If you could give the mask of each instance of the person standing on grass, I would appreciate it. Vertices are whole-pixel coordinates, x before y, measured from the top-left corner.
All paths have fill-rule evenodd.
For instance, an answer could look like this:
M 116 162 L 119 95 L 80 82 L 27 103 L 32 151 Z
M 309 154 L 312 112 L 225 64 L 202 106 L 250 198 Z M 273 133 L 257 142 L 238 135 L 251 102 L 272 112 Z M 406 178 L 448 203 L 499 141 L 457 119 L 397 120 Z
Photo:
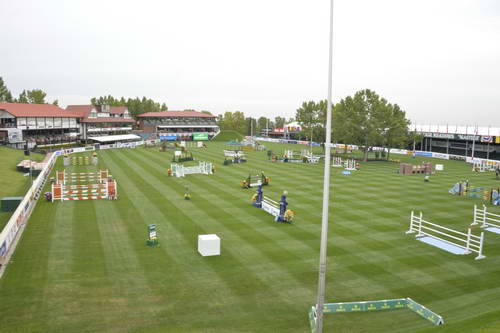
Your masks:
M 498 180 L 500 175 L 500 165 L 497 165 L 497 167 L 495 171 L 496 175 L 496 179 Z

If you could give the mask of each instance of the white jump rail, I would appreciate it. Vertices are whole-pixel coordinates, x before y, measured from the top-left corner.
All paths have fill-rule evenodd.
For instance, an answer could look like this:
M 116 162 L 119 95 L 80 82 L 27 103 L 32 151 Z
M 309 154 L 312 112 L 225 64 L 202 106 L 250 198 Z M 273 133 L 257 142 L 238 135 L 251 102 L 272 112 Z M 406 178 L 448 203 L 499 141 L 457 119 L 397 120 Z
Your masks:
M 438 243 L 427 242 L 430 244 L 441 248 L 447 251 L 457 254 L 465 254 L 476 253 L 475 261 L 486 258 L 483 254 L 484 232 L 481 232 L 480 236 L 473 235 L 470 227 L 466 233 L 461 232 L 424 220 L 421 212 L 417 217 L 412 210 L 410 220 L 410 227 L 406 234 L 417 233 L 415 238 L 419 239 L 420 238 L 429 237 L 449 245 L 452 247 L 462 249 L 461 253 L 451 251 L 444 246 L 440 246 Z
M 482 229 L 496 233 L 500 233 L 500 214 L 496 214 L 488 212 L 486 207 L 484 204 L 482 209 L 478 209 L 477 205 L 474 205 L 474 219 L 471 225 L 479 225 Z
M 280 204 L 277 202 L 271 199 L 266 196 L 263 196 L 262 205 L 262 209 L 275 217 L 278 217 L 280 213 Z
M 224 156 L 227 157 L 236 157 L 240 158 L 245 157 L 245 154 L 241 151 L 224 150 Z
M 344 161 L 344 166 L 346 170 L 352 171 L 356 171 L 356 161 L 353 159 L 349 159 Z
M 208 175 L 213 173 L 212 170 L 212 163 L 202 161 L 201 160 L 197 166 L 193 166 L 187 167 L 181 164 L 177 164 L 175 163 L 171 164 L 171 168 L 174 175 L 175 174 L 177 178 L 178 177 L 184 177 L 185 175 L 192 174 L 206 174 Z
M 341 157 L 333 157 L 332 162 L 332 166 L 335 167 L 341 167 L 343 166 L 343 162 Z

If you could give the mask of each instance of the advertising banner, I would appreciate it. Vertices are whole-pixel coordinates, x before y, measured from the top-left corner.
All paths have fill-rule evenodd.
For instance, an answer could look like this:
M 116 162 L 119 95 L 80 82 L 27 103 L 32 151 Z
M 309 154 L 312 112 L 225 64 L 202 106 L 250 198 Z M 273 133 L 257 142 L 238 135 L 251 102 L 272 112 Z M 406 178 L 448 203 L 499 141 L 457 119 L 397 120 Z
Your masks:
M 433 151 L 432 156 L 432 157 L 441 159 L 445 159 L 448 160 L 449 158 L 449 154 L 438 153 L 434 153 Z
M 160 141 L 176 141 L 177 139 L 177 137 L 175 136 L 164 136 L 160 135 Z
M 208 141 L 208 133 L 204 132 L 205 133 L 193 133 L 193 140 L 196 141 Z
M 426 152 L 420 151 L 416 151 L 415 154 L 416 156 L 431 157 L 432 157 L 432 152 Z
M 422 304 L 417 303 L 410 298 L 407 298 L 407 307 L 421 316 L 426 319 L 430 321 L 435 325 L 440 325 L 444 324 L 442 317 L 436 314 L 430 310 L 421 305 Z

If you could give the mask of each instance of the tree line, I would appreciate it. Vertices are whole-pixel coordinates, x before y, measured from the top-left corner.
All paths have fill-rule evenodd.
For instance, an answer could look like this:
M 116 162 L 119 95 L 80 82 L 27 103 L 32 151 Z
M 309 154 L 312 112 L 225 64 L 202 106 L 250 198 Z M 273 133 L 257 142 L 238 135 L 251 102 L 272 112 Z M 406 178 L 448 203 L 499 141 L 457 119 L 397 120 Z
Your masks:
M 369 89 L 357 91 L 353 96 L 346 96 L 333 106 L 332 123 L 332 141 L 338 143 L 354 144 L 363 147 L 366 160 L 369 149 L 374 146 L 389 147 L 403 147 L 413 140 L 415 135 L 407 131 L 410 121 L 406 118 L 406 114 L 397 104 L 393 104 Z M 326 99 L 318 101 L 305 101 L 296 111 L 295 118 L 287 119 L 279 116 L 272 119 L 265 117 L 246 117 L 242 111 L 227 111 L 216 118 L 218 126 L 223 130 L 233 130 L 245 135 L 260 135 L 266 130 L 278 128 L 283 128 L 285 124 L 295 120 L 302 126 L 302 130 L 298 133 L 298 139 L 311 140 L 324 143 L 326 135 L 325 127 L 327 103 Z M 90 101 L 92 105 L 126 106 L 133 117 L 146 112 L 155 112 L 168 110 L 167 105 L 145 97 L 127 98 L 117 98 L 109 96 L 92 97 Z M 15 99 L 0 76 L 0 102 L 9 102 L 47 104 L 45 92 L 40 89 L 24 90 Z M 57 105 L 59 101 L 55 100 L 51 103 Z M 211 114 L 208 110 L 202 112 Z
M 368 88 L 357 92 L 352 96 L 345 97 L 333 106 L 332 121 L 332 142 L 352 144 L 363 147 L 365 161 L 371 147 L 376 146 L 388 148 L 402 147 L 407 145 L 412 138 L 408 130 L 410 122 L 406 117 L 406 113 L 396 104 L 392 104 Z M 303 127 L 300 137 L 311 138 L 316 141 L 325 142 L 325 130 L 327 102 L 323 100 L 318 102 L 310 101 L 304 102 L 296 112 L 296 119 Z M 389 159 L 389 149 L 387 156 Z
M 240 111 L 233 111 L 235 112 L 226 111 L 224 114 L 217 116 L 217 123 L 221 130 L 233 130 L 244 135 L 250 135 L 252 134 L 258 136 L 267 130 L 271 130 L 275 128 L 283 128 L 285 124 L 295 120 L 292 118 L 288 119 L 278 116 L 273 119 L 265 117 L 253 118 L 255 117 L 245 117 L 244 113 Z
M 47 95 L 45 92 L 40 89 L 23 90 L 17 98 L 13 97 L 10 91 L 7 87 L 2 77 L 0 77 L 0 102 L 24 103 L 35 104 L 50 104 L 45 99 Z M 58 100 L 54 100 L 51 104 L 58 105 Z

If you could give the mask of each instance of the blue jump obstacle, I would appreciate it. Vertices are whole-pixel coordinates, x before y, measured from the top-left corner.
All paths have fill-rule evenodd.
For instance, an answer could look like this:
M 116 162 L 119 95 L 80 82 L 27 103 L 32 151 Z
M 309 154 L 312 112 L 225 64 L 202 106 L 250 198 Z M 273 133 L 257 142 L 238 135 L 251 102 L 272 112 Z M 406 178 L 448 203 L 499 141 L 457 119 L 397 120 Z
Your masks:
M 256 194 L 255 201 L 251 204 L 255 207 L 262 209 L 267 212 L 274 216 L 276 222 L 283 222 L 290 223 L 292 222 L 291 218 L 288 218 L 284 215 L 287 211 L 288 202 L 286 200 L 286 190 L 282 195 L 279 203 L 263 195 L 262 184 L 260 184 L 256 190 Z

